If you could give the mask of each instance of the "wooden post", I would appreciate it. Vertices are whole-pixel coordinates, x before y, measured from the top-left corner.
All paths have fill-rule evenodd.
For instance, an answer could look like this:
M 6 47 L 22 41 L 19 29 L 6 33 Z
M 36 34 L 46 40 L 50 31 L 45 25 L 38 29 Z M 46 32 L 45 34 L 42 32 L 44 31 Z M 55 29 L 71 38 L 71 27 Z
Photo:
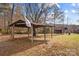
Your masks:
M 51 28 L 51 39 L 52 37 L 52 26 Z
M 29 27 L 28 30 L 28 38 L 30 38 L 29 35 Z
M 14 37 L 14 24 L 11 29 L 12 29 L 11 32 L 11 38 L 13 41 Z
M 33 31 L 33 25 L 31 28 L 32 39 L 31 37 L 32 42 L 32 44 L 34 40 Z
M 44 30 L 44 40 L 46 44 L 46 31 L 45 26 L 43 30 Z

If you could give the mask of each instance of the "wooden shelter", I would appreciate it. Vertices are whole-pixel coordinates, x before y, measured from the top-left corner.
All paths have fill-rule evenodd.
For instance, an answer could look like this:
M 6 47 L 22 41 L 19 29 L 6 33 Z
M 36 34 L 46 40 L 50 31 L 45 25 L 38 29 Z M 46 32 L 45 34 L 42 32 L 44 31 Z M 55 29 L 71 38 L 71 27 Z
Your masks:
M 14 27 L 24 27 L 29 29 L 31 29 L 31 33 L 32 33 L 32 43 L 34 39 L 34 37 L 33 37 L 33 26 L 34 28 L 40 28 L 40 27 L 43 27 L 44 30 L 44 39 L 46 41 L 46 32 L 45 32 L 45 29 L 46 27 L 50 27 L 51 28 L 51 37 L 52 37 L 52 27 L 54 27 L 52 25 L 40 24 L 40 23 L 31 23 L 32 26 L 31 27 L 29 27 L 26 24 L 24 20 L 19 20 L 14 22 L 12 24 L 9 25 L 9 27 L 13 27 L 13 29 L 14 29 Z M 12 30 L 12 37 L 13 37 L 12 39 L 14 38 L 14 30 Z M 29 31 L 28 32 L 29 32 Z M 29 33 L 28 33 L 29 34 Z
M 10 24 L 9 27 L 13 27 L 11 29 L 12 31 L 11 36 L 13 40 L 14 36 L 14 27 L 24 27 L 30 29 L 31 29 L 32 37 L 32 44 L 34 39 L 33 34 L 33 27 L 36 28 L 38 28 L 43 27 L 44 31 L 44 39 L 46 42 L 46 30 L 45 32 L 46 29 L 44 28 L 49 27 L 51 28 L 51 38 L 52 36 L 52 27 L 54 26 L 50 25 L 38 23 L 35 23 L 31 22 L 31 27 L 30 27 L 27 25 L 25 20 L 19 20 L 17 21 L 16 21 Z M 15 5 L 13 4 L 11 15 L 11 20 L 14 20 L 12 19 L 13 17 L 14 9 Z M 24 17 L 25 17 L 25 16 L 24 15 Z M 45 19 L 46 19 L 46 18 L 45 17 Z M 29 30 L 28 29 L 28 31 L 29 31 Z M 29 34 L 29 33 L 28 32 L 28 34 Z

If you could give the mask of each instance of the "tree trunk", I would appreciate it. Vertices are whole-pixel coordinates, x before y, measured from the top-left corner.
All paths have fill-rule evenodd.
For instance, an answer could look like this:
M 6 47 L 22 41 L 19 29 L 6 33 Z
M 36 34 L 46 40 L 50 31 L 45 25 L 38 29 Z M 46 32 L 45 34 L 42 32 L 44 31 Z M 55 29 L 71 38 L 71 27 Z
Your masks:
M 36 31 L 34 26 L 33 29 L 33 36 L 36 36 Z

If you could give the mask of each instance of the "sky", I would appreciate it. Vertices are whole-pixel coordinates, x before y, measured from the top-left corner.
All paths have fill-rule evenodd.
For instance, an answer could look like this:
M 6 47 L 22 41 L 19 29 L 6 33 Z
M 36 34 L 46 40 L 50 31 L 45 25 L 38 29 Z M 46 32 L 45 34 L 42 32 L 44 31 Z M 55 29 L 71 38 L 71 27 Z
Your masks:
M 60 9 L 60 10 L 64 11 L 65 15 L 64 21 L 65 19 L 64 23 L 67 24 L 67 18 L 68 20 L 68 24 L 72 24 L 79 25 L 79 22 L 76 21 L 79 20 L 79 13 L 78 15 L 79 11 L 76 10 L 79 10 L 79 3 L 58 3 L 57 5 Z M 52 5 L 52 4 L 53 3 L 49 4 Z M 23 13 L 25 13 L 24 11 Z
M 79 19 L 79 13 L 78 15 L 79 11 L 76 10 L 79 8 L 79 4 L 77 3 L 60 3 L 58 4 L 60 7 L 60 9 L 64 11 L 65 15 L 65 22 L 67 25 L 67 18 L 68 20 L 69 25 L 70 24 L 74 24 L 79 25 L 79 22 L 76 21 Z

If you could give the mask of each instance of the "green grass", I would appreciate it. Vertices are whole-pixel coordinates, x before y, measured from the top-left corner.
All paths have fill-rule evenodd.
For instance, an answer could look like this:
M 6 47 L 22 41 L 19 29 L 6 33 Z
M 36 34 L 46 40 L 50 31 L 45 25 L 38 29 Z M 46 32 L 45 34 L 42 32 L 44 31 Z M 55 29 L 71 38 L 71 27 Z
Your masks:
M 51 55 L 79 55 L 79 34 L 71 34 L 71 35 L 64 34 L 64 35 L 54 36 L 54 37 L 52 41 L 55 41 L 55 44 L 53 45 L 52 48 L 49 49 L 51 51 Z M 69 51 L 67 51 L 68 49 Z M 54 53 L 52 51 L 54 51 Z M 55 53 L 55 54 L 54 53 Z
M 79 34 L 73 34 L 69 35 L 64 35 L 64 37 L 66 37 L 72 40 L 78 40 L 79 42 Z

